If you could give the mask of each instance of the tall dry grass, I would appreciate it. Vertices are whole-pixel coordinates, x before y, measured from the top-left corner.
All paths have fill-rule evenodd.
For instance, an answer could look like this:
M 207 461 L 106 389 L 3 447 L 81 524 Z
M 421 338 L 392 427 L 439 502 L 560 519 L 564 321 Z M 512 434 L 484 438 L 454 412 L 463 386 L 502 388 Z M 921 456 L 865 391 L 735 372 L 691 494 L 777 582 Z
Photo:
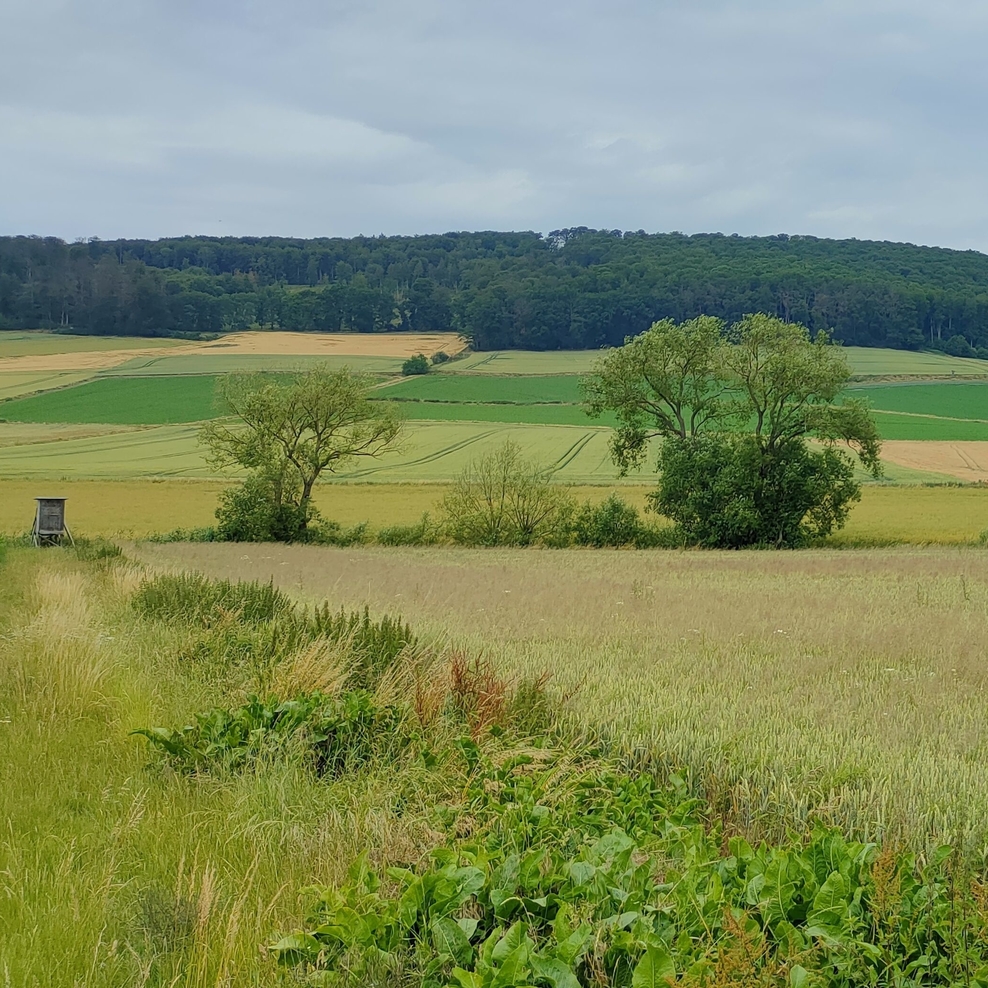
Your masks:
M 971 549 L 716 553 L 561 551 L 404 550 L 170 545 L 143 548 L 140 556 L 151 565 L 187 566 L 218 576 L 268 580 L 307 598 L 400 613 L 420 632 L 443 636 L 470 655 L 490 654 L 502 668 L 520 675 L 550 670 L 562 689 L 580 688 L 569 709 L 579 726 L 629 749 L 644 762 L 679 768 L 714 802 L 731 825 L 768 834 L 821 817 L 866 836 L 885 835 L 918 843 L 962 839 L 973 853 L 988 856 L 988 552 Z

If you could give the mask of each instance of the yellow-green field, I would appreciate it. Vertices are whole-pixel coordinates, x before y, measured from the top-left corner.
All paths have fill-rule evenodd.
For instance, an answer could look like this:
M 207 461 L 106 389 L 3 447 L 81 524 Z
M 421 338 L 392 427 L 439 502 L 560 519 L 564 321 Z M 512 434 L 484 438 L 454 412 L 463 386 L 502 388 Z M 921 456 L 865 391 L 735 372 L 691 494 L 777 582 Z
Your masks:
M 14 535 L 28 530 L 33 518 L 35 496 L 68 496 L 67 515 L 69 525 L 77 534 L 142 538 L 155 533 L 212 525 L 219 492 L 227 485 L 217 480 L 16 480 L 0 479 L 0 533 Z M 847 526 L 831 540 L 836 545 L 907 543 L 961 544 L 974 542 L 988 527 L 988 487 L 867 486 L 863 489 L 861 502 L 853 508 Z M 439 483 L 371 484 L 325 484 L 317 488 L 316 503 L 323 515 L 347 526 L 367 522 L 372 530 L 395 524 L 412 524 L 426 512 L 435 512 L 447 486 Z M 573 485 L 568 489 L 579 500 L 601 501 L 613 491 L 643 512 L 646 506 L 647 485 Z
M 18 331 L 0 331 L 0 358 L 47 355 L 69 353 L 87 353 L 150 348 L 163 349 L 183 345 L 183 341 L 172 339 L 145 337 L 118 337 L 60 334 L 37 331 L 22 332 Z

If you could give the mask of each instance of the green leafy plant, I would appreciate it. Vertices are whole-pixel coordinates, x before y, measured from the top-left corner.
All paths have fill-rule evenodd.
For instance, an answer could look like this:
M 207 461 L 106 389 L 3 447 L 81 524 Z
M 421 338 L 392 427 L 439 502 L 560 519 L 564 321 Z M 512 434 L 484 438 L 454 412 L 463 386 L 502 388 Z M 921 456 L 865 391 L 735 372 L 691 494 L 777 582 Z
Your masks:
M 263 756 L 271 757 L 300 750 L 317 774 L 332 776 L 354 770 L 374 757 L 392 755 L 407 742 L 407 735 L 400 730 L 402 719 L 400 711 L 393 707 L 377 707 L 366 692 L 352 691 L 338 698 L 315 692 L 286 701 L 264 700 L 252 695 L 244 705 L 233 709 L 215 708 L 196 716 L 195 723 L 179 729 L 147 728 L 132 732 L 144 737 L 179 770 L 201 772 L 219 768 L 230 770 L 239 769 Z
M 429 359 L 423 354 L 417 354 L 405 360 L 402 365 L 402 374 L 406 376 L 419 375 L 427 374 L 430 368 Z

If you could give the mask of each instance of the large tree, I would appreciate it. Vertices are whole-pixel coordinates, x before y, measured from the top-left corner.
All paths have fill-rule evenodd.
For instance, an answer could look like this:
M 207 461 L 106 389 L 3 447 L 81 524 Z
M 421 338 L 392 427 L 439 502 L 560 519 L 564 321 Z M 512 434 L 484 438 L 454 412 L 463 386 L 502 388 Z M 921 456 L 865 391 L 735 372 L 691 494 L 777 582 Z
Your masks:
M 312 501 L 314 485 L 324 473 L 334 473 L 357 458 L 376 457 L 396 447 L 403 427 L 391 403 L 369 401 L 370 379 L 345 368 L 338 370 L 319 367 L 282 379 L 270 375 L 234 374 L 220 380 L 219 391 L 221 401 L 234 418 L 207 423 L 201 431 L 201 441 L 207 446 L 211 462 L 221 468 L 240 467 L 249 471 L 246 483 L 227 492 L 217 517 L 229 538 L 305 541 L 310 535 L 309 526 L 318 516 Z
M 697 319 L 678 325 L 664 321 L 601 358 L 585 384 L 588 411 L 593 415 L 612 410 L 620 421 L 612 442 L 613 457 L 623 472 L 643 462 L 652 439 L 659 438 L 659 487 L 650 497 L 652 507 L 674 520 L 688 542 L 714 546 L 770 545 L 795 547 L 843 525 L 850 507 L 860 496 L 850 452 L 876 476 L 880 471 L 880 440 L 867 406 L 843 394 L 851 374 L 842 350 L 821 333 L 812 339 L 806 327 L 764 315 L 750 315 L 726 330 L 717 320 Z

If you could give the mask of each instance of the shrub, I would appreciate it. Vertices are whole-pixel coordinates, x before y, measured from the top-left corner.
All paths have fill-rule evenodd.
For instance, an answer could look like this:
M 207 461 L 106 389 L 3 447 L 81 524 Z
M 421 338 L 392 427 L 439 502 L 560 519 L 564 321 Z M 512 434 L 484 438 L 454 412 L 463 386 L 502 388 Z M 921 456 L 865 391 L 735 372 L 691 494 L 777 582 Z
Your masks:
M 195 723 L 179 729 L 147 728 L 134 731 L 160 750 L 174 767 L 189 772 L 214 769 L 237 770 L 263 756 L 273 757 L 300 750 L 318 775 L 335 777 L 358 768 L 376 755 L 392 754 L 408 740 L 399 729 L 402 718 L 396 707 L 377 707 L 366 692 L 354 691 L 337 698 L 316 692 L 285 701 L 262 700 L 253 695 L 243 706 L 233 709 L 215 708 L 196 716 Z
M 438 365 L 446 362 L 451 359 L 450 355 L 444 351 L 439 351 L 432 355 L 431 362 L 434 365 Z
M 976 352 L 967 339 L 959 333 L 947 339 L 944 349 L 947 354 L 952 356 L 969 358 L 976 356 Z
M 85 561 L 94 562 L 117 558 L 122 555 L 122 550 L 117 544 L 103 537 L 83 538 L 75 540 L 74 548 L 78 558 Z
M 430 365 L 428 359 L 424 354 L 417 354 L 405 360 L 402 366 L 402 374 L 405 376 L 428 374 Z
M 574 541 L 580 546 L 607 547 L 617 547 L 635 544 L 642 527 L 637 509 L 612 493 L 604 502 L 595 505 L 587 501 L 576 517 L 574 524 Z
M 327 603 L 315 609 L 309 623 L 309 633 L 312 639 L 325 638 L 334 642 L 347 644 L 352 656 L 351 672 L 354 684 L 371 689 L 402 652 L 416 647 L 417 641 L 410 628 L 400 617 L 384 616 L 378 621 L 372 621 L 367 608 L 362 612 L 331 611 Z
M 545 542 L 553 537 L 568 510 L 570 500 L 566 492 L 551 483 L 552 471 L 524 458 L 518 445 L 510 440 L 469 465 L 443 499 L 441 507 L 443 532 L 455 543 L 478 546 L 527 545 Z
M 363 523 L 347 528 L 334 521 L 327 521 L 319 519 L 308 531 L 309 535 L 308 541 L 316 544 L 343 547 L 362 544 L 368 541 L 367 524 Z
M 310 523 L 319 521 L 318 511 L 311 502 L 297 503 L 290 498 L 276 496 L 273 483 L 264 476 L 250 476 L 241 484 L 220 493 L 220 504 L 216 512 L 218 541 L 259 542 L 273 541 L 288 542 L 312 540 L 313 533 L 308 530 Z
M 148 536 L 147 541 L 154 543 L 166 543 L 181 542 L 202 543 L 224 541 L 215 527 L 209 526 L 191 529 L 175 529 L 165 533 L 156 533 Z
M 132 600 L 132 605 L 141 616 L 157 620 L 172 621 L 179 620 L 206 627 L 233 613 L 241 621 L 251 624 L 269 621 L 280 615 L 292 616 L 295 612 L 295 605 L 284 593 L 274 588 L 273 583 L 237 582 L 210 579 L 200 574 L 162 574 L 142 581 Z
M 425 513 L 419 522 L 411 525 L 398 525 L 388 526 L 379 530 L 376 535 L 376 542 L 381 545 L 392 546 L 425 545 L 434 544 L 437 539 L 437 535 L 431 522 L 429 514 Z
M 751 435 L 717 435 L 663 441 L 659 459 L 661 475 L 658 491 L 648 496 L 654 509 L 674 521 L 685 543 L 711 547 L 735 548 L 749 546 L 797 547 L 827 535 L 843 524 L 852 503 L 860 498 L 860 489 L 854 480 L 852 462 L 844 455 L 829 447 L 813 451 L 801 438 L 785 442 L 770 451 L 759 437 Z

